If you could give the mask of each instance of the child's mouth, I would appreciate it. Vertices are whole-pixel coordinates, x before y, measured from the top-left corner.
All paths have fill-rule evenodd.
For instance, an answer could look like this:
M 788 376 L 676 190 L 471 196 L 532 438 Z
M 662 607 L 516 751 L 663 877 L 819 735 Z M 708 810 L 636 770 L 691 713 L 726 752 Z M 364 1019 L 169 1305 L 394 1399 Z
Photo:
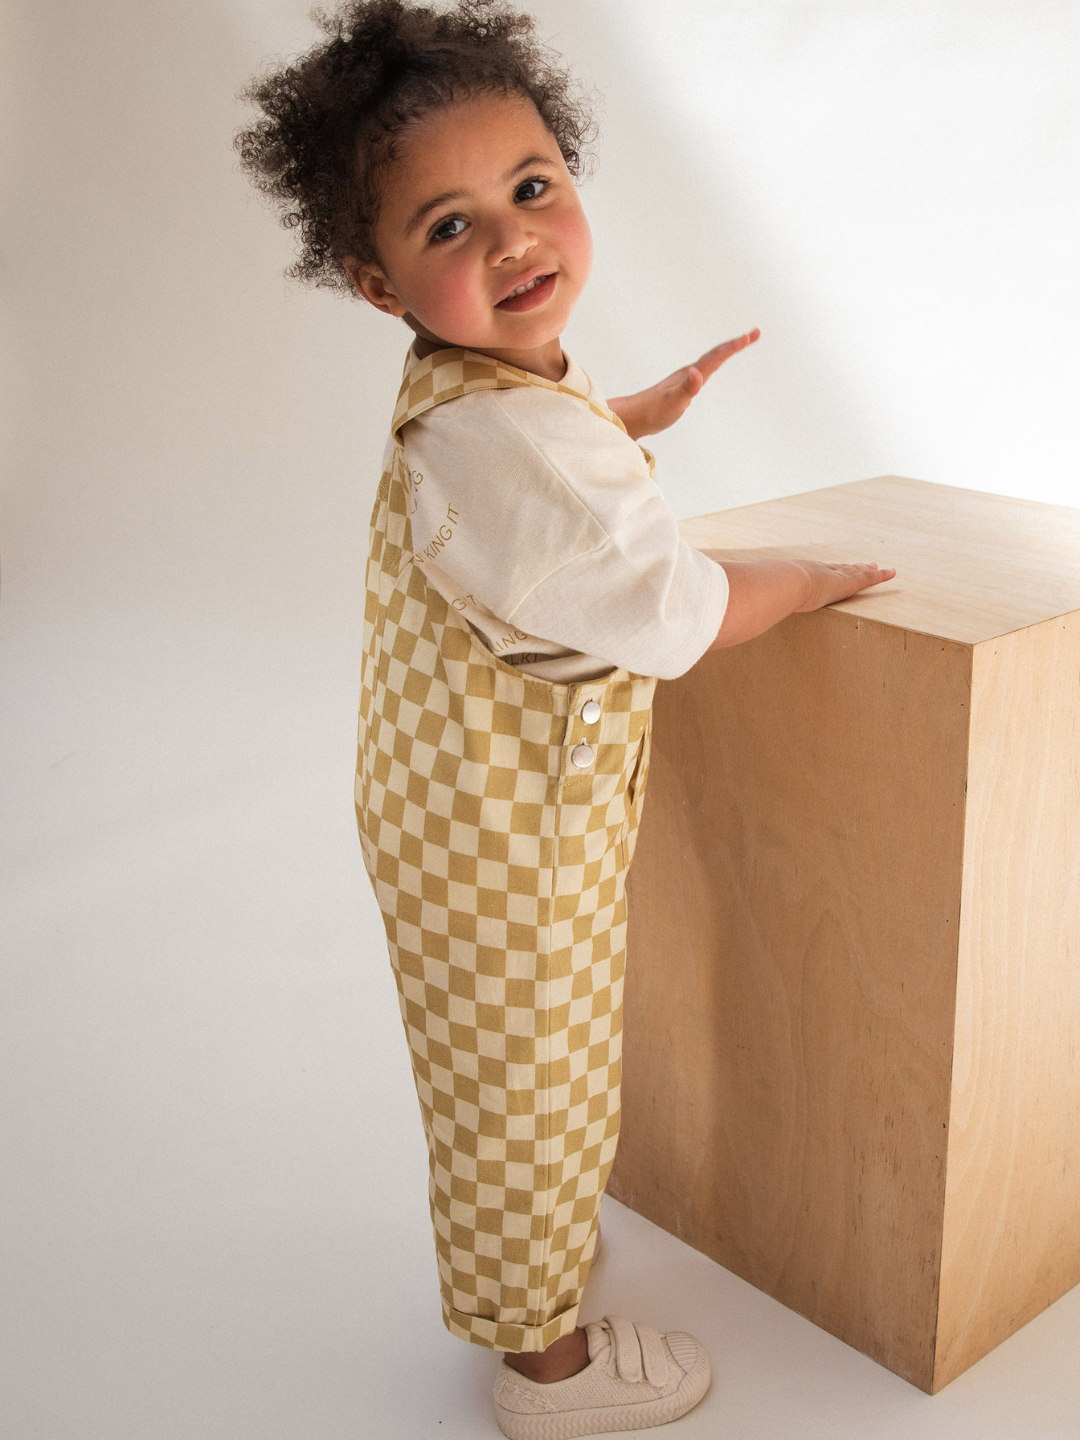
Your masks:
M 497 303 L 496 308 L 506 311 L 518 312 L 529 310 L 545 302 L 553 292 L 556 279 L 556 272 L 535 279 L 522 293 L 514 294 Z

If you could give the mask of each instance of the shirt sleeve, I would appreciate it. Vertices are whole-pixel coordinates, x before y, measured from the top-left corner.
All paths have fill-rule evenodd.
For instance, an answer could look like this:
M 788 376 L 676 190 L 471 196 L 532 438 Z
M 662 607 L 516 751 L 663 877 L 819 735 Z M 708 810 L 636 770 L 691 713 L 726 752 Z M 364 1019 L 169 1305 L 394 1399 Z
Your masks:
M 436 564 L 452 585 L 516 628 L 583 654 L 599 656 L 634 673 L 674 679 L 703 655 L 720 628 L 728 598 L 724 569 L 681 540 L 675 518 L 656 485 L 640 448 L 618 427 L 572 396 L 531 387 L 469 395 L 434 408 L 408 425 L 403 434 L 410 471 L 423 478 L 414 487 L 413 548 L 421 562 Z
M 684 673 L 705 653 L 720 629 L 729 595 L 724 569 L 682 541 L 672 520 L 673 538 L 659 523 L 635 551 L 626 549 L 614 536 L 599 550 L 573 559 L 547 576 L 507 619 L 515 626 L 584 653 L 597 654 L 635 673 L 670 680 Z

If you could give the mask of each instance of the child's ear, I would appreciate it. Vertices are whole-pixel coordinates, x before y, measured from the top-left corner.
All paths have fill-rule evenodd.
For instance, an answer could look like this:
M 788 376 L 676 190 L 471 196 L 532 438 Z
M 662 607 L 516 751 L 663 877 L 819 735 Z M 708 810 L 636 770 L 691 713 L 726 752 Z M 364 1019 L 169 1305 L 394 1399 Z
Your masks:
M 354 256 L 345 256 L 342 263 L 351 282 L 359 295 L 379 311 L 401 319 L 408 309 L 400 299 L 387 278 L 379 269 L 368 264 L 363 264 Z

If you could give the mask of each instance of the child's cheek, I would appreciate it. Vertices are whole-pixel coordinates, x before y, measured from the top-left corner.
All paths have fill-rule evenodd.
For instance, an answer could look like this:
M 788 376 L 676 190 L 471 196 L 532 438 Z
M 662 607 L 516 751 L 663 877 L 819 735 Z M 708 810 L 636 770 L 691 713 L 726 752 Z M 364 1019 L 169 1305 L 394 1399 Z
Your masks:
M 430 314 L 429 327 L 444 338 L 466 334 L 474 328 L 478 320 L 486 317 L 486 306 L 481 306 L 471 265 L 460 263 L 447 265 L 427 288 L 425 298 Z
M 571 273 L 579 288 L 584 286 L 591 269 L 593 250 L 591 232 L 582 209 L 577 205 L 560 214 L 554 221 L 551 235 L 565 264 Z

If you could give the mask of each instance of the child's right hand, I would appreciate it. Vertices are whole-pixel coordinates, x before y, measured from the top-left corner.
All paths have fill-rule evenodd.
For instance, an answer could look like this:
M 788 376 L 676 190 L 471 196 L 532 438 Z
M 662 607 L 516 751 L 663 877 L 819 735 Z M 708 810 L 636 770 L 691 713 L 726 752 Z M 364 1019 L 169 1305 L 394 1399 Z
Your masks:
M 810 596 L 795 613 L 809 612 L 850 597 L 862 590 L 894 578 L 896 572 L 894 568 L 880 568 L 874 563 L 840 563 L 797 560 L 797 564 L 807 573 L 812 587 Z
M 783 558 L 752 561 L 731 561 L 717 556 L 713 556 L 726 572 L 729 590 L 727 607 L 721 628 L 710 649 L 725 648 L 754 638 L 791 614 L 808 612 L 848 598 L 862 590 L 894 578 L 895 570 L 868 563 L 831 563 Z

